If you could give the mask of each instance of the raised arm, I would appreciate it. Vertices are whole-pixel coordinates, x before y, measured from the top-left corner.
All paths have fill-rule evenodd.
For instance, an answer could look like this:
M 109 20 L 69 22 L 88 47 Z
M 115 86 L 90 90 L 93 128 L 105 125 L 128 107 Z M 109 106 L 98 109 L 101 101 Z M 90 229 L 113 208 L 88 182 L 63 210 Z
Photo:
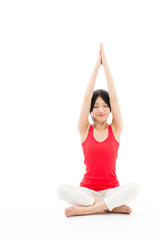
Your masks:
M 112 114 L 113 116 L 113 123 L 118 131 L 121 132 L 123 127 L 122 117 L 117 95 L 114 83 L 114 81 L 111 74 L 109 67 L 104 51 L 103 46 L 101 51 L 102 55 L 102 64 L 104 67 L 105 74 L 107 82 L 109 95 L 111 107 Z
M 78 130 L 81 132 L 85 132 L 87 128 L 89 125 L 88 117 L 90 112 L 91 102 L 92 97 L 94 89 L 95 83 L 97 76 L 99 68 L 96 64 L 93 70 L 92 74 L 89 80 L 85 94 L 82 105 L 79 118 L 78 125 Z
M 87 128 L 89 125 L 88 117 L 90 112 L 91 102 L 92 97 L 95 85 L 95 83 L 97 76 L 101 63 L 100 49 L 99 49 L 97 61 L 95 65 L 91 76 L 88 83 L 84 97 L 84 98 L 81 109 L 78 124 L 78 128 L 79 132 L 85 132 Z

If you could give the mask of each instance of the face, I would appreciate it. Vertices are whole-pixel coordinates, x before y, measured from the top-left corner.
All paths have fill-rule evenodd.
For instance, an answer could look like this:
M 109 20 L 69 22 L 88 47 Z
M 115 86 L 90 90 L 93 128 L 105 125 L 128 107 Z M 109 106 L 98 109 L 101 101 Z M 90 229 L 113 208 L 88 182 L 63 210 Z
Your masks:
M 110 113 L 110 109 L 109 107 L 103 99 L 100 96 L 96 99 L 92 112 L 94 119 L 94 121 L 97 121 L 102 122 L 107 121 L 107 117 L 108 118 Z

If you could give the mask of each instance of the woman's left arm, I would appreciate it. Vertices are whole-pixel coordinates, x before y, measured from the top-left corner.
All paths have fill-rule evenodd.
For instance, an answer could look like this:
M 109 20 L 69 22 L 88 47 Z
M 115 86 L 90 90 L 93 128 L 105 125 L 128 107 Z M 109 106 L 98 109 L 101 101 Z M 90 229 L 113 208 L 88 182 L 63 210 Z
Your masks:
M 106 77 L 108 88 L 109 95 L 111 107 L 111 110 L 113 118 L 113 124 L 116 126 L 117 130 L 121 132 L 123 127 L 122 116 L 121 117 L 121 112 L 119 104 L 115 87 L 113 78 L 112 77 L 107 61 L 106 57 L 105 56 L 103 46 L 101 51 L 102 57 L 102 64 L 104 67 L 104 69 Z

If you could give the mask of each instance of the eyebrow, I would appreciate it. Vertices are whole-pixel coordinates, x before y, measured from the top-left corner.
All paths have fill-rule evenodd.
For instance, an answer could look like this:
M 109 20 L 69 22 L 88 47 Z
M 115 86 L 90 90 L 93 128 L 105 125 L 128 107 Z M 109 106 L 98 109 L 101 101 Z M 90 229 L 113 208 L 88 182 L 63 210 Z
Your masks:
M 94 104 L 98 104 L 100 103 L 96 103 Z M 104 103 L 102 104 L 106 104 L 108 103 Z

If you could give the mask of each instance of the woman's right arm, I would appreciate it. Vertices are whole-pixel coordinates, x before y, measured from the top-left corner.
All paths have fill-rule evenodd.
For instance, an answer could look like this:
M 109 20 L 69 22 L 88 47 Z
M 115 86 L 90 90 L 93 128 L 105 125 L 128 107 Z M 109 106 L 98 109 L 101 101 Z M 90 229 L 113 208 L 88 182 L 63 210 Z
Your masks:
M 90 112 L 91 101 L 95 85 L 95 83 L 99 69 L 100 65 L 97 63 L 95 66 L 91 76 L 88 83 L 85 94 L 83 102 L 80 113 L 78 124 L 78 128 L 79 132 L 83 132 L 87 130 L 87 128 L 89 125 L 88 117 Z

